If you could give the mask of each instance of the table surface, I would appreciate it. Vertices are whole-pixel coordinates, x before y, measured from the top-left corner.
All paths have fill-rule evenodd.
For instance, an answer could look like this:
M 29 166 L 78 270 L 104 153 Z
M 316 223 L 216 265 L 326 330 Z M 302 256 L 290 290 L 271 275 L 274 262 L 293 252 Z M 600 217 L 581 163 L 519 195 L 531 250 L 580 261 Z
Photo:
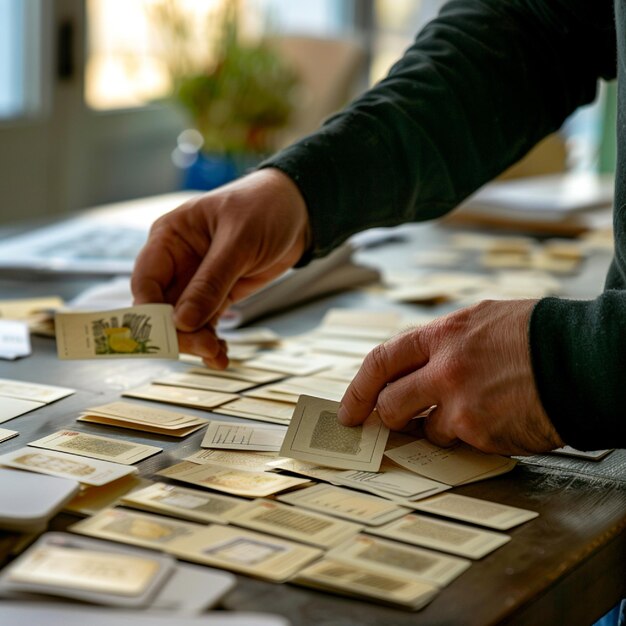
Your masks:
M 239 576 L 237 586 L 222 602 L 226 609 L 280 613 L 295 624 L 384 626 L 410 624 L 435 626 L 507 624 L 586 625 L 606 613 L 626 592 L 626 451 L 618 450 L 599 464 L 535 456 L 507 475 L 457 488 L 453 492 L 538 511 L 541 516 L 510 531 L 512 541 L 473 565 L 438 595 L 430 605 L 416 613 L 296 587 L 289 584 L 277 585 Z M 4 453 L 61 428 L 75 428 L 75 419 L 84 407 L 120 399 L 122 391 L 140 385 L 166 372 L 186 370 L 186 364 L 159 360 L 57 361 L 53 339 L 34 337 L 33 356 L 13 362 L 0 361 L 0 377 L 73 387 L 76 394 L 2 425 L 19 431 L 21 436 L 0 445 Z M 361 290 L 328 297 L 260 322 L 288 336 L 316 326 L 330 307 L 348 307 L 378 310 L 394 308 L 409 313 L 444 313 L 454 307 L 442 305 L 435 309 L 388 303 L 376 291 Z M 437 226 L 421 225 L 401 228 L 396 241 L 360 253 L 361 260 L 397 270 L 415 270 L 412 256 L 416 250 L 444 246 L 451 231 Z M 81 422 L 81 430 L 162 446 L 165 452 L 140 463 L 140 472 L 147 477 L 199 448 L 202 432 L 181 440 Z M 94 282 L 88 279 L 47 276 L 0 277 L 0 298 L 32 297 L 55 294 L 69 299 Z M 599 252 L 586 262 L 581 273 L 563 280 L 567 295 L 574 297 L 592 297 L 599 292 L 610 256 Z M 75 519 L 63 513 L 53 521 L 53 528 L 62 528 Z M 11 541 L 10 535 L 0 536 L 0 553 Z M 207 416 L 206 412 L 184 409 L 189 413 Z

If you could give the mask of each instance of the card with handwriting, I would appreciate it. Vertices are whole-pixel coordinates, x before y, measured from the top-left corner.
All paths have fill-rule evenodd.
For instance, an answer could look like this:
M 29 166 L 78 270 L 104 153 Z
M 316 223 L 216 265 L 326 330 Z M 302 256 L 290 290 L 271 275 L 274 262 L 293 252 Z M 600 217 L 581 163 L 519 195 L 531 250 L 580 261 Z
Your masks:
M 280 451 L 281 456 L 309 461 L 337 468 L 377 471 L 380 466 L 389 431 L 379 418 L 376 413 L 371 414 L 362 425 L 351 427 L 343 426 L 337 419 L 339 403 L 303 395 L 299 399 Z
M 376 567 L 367 566 L 359 563 L 345 563 L 326 556 L 319 561 L 298 572 L 292 582 L 313 588 L 341 593 L 349 596 L 375 600 L 382 603 L 401 606 L 414 610 L 418 610 L 427 604 L 437 595 L 439 588 L 434 584 L 404 577 L 400 575 L 382 572 Z
M 196 489 L 182 487 L 159 482 L 122 497 L 121 502 L 126 506 L 155 513 L 160 513 L 186 520 L 202 523 L 215 523 L 228 524 L 237 511 L 248 506 L 248 501 Z
M 20 469 L 72 479 L 87 485 L 100 486 L 137 471 L 136 468 L 94 459 L 87 459 L 76 455 L 53 451 L 32 449 L 34 448 L 25 447 L 0 456 L 0 465 Z
M 507 530 L 539 516 L 537 512 L 470 497 L 454 494 L 441 494 L 415 503 L 413 507 L 417 510 L 500 530 Z
M 209 464 L 200 465 L 185 461 L 157 472 L 159 475 L 222 492 L 245 497 L 263 497 L 298 486 L 310 483 L 305 479 L 285 476 L 268 472 L 248 471 Z
M 367 532 L 392 539 L 473 559 L 479 559 L 510 541 L 511 537 L 504 534 L 481 530 L 465 525 L 441 521 L 427 516 L 410 514 L 402 518 L 391 522 L 383 526 L 367 529 Z
M 392 521 L 409 513 L 409 509 L 397 505 L 387 500 L 374 496 L 357 492 L 350 489 L 328 485 L 319 484 L 278 496 L 278 500 L 308 509 L 324 513 L 370 526 L 378 526 Z
M 336 546 L 356 535 L 363 527 L 355 523 L 339 520 L 329 516 L 269 500 L 259 499 L 252 502 L 245 508 L 241 508 L 231 521 L 235 525 L 263 532 L 326 549 Z
M 349 542 L 345 542 L 329 551 L 327 556 L 342 561 L 376 568 L 381 572 L 385 571 L 397 575 L 418 580 L 425 580 L 441 587 L 445 586 L 454 580 L 470 566 L 471 562 L 465 559 L 444 555 L 440 553 L 360 533 Z
M 55 327 L 57 342 L 57 354 L 60 359 L 140 358 L 163 358 L 178 359 L 178 344 L 176 330 L 173 321 L 173 306 L 166 304 L 147 304 L 121 309 L 91 312 L 57 312 L 55 316 Z
M 71 453 L 96 459 L 118 463 L 125 465 L 131 465 L 162 451 L 159 447 L 135 443 L 128 441 L 99 436 L 68 430 L 56 432 L 43 438 L 28 443 L 28 446 Z
M 208 426 L 201 444 L 202 448 L 239 450 L 248 451 L 273 451 L 277 452 L 280 448 L 286 432 L 286 428 L 278 425 L 247 425 L 238 423 L 212 420 Z

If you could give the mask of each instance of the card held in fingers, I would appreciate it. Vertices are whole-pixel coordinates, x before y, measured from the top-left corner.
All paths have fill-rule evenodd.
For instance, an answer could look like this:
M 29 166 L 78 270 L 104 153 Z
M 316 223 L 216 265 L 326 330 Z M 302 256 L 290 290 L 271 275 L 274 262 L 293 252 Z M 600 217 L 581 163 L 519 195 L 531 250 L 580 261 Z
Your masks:
M 361 426 L 345 427 L 336 419 L 340 403 L 301 394 L 280 451 L 280 456 L 308 461 L 335 468 L 376 471 L 380 468 L 382 457 L 389 432 L 376 413 L 372 413 Z
M 173 318 L 173 307 L 167 304 L 146 304 L 121 309 L 91 312 L 58 312 L 55 317 L 55 323 L 58 358 L 63 359 L 141 358 L 161 358 L 178 359 L 178 343 Z

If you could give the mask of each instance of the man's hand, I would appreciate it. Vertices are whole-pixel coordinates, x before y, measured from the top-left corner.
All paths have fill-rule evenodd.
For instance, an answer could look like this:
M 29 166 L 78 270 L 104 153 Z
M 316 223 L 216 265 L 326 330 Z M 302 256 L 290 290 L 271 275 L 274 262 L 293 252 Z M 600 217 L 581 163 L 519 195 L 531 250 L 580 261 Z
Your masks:
M 451 314 L 423 327 L 410 330 L 378 346 L 366 358 L 360 370 L 343 397 L 339 419 L 346 425 L 359 425 L 376 407 L 384 424 L 397 431 L 407 426 L 412 418 L 432 406 L 437 406 L 423 421 L 424 434 L 435 444 L 447 446 L 459 439 L 487 453 L 524 454 L 543 452 L 564 445 L 543 409 L 536 390 L 530 360 L 527 334 L 529 318 L 536 300 L 487 301 Z
M 233 183 L 192 200 L 157 220 L 152 227 L 148 241 L 138 257 L 132 277 L 132 289 L 136 303 L 165 302 L 175 305 L 175 322 L 178 329 L 181 350 L 201 355 L 207 364 L 216 367 L 225 367 L 228 363 L 225 344 L 215 336 L 214 328 L 219 317 L 229 305 L 253 292 L 294 265 L 306 249 L 309 233 L 308 216 L 304 200 L 295 184 L 285 174 L 275 169 L 265 169 L 251 174 Z

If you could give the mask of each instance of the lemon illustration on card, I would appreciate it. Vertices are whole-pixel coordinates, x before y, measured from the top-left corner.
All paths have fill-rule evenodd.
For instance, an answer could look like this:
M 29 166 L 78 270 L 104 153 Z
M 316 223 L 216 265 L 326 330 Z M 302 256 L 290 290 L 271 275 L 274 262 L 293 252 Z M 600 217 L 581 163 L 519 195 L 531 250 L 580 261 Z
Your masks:
M 108 319 L 100 319 L 92 321 L 92 328 L 96 354 L 129 354 L 158 352 L 160 348 L 151 344 L 150 335 L 152 327 L 151 316 L 132 313 L 128 313 L 123 316 L 120 324 L 118 316 L 113 316 Z

